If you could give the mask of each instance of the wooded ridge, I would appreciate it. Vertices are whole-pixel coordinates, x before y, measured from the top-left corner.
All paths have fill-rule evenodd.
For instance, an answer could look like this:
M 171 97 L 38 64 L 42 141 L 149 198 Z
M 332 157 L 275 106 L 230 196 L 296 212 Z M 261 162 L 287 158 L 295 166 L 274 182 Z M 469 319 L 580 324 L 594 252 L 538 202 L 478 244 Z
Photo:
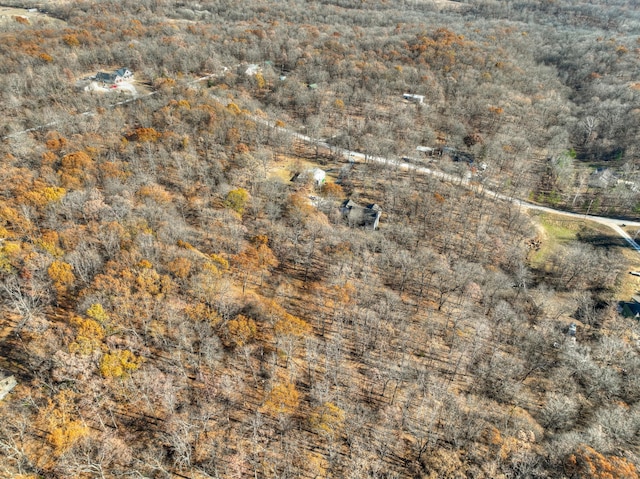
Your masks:
M 639 279 L 627 272 L 640 270 L 640 257 L 627 246 L 635 239 L 640 211 L 639 173 L 640 13 L 631 1 L 552 1 L 286 1 L 85 2 L 9 2 L 0 12 L 0 378 L 11 384 L 0 404 L 0 476 L 10 478 L 324 478 L 637 478 L 640 464 L 640 366 Z M 522 207 L 525 202 L 574 213 L 577 217 Z M 602 225 L 586 220 L 591 216 L 623 218 Z

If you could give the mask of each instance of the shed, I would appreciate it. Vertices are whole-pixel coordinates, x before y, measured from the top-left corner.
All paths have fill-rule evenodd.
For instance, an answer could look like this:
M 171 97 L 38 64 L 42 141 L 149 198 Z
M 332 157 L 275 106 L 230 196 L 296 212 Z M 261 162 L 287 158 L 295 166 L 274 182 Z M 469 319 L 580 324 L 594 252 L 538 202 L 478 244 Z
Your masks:
M 0 400 L 4 399 L 4 397 L 18 384 L 14 376 L 10 376 L 4 377 L 0 374 Z
M 422 95 L 419 95 L 407 93 L 403 93 L 403 99 L 412 102 L 420 104 L 424 104 L 424 98 L 426 98 Z
M 248 65 L 245 71 L 245 75 L 250 76 L 255 76 L 260 70 L 260 66 L 256 64 L 251 64 L 249 65 Z
M 421 153 L 422 153 L 427 156 L 433 156 L 435 152 L 434 148 L 423 146 L 417 146 L 415 150 Z
M 325 182 L 326 178 L 326 172 L 323 170 L 319 168 L 314 168 L 311 172 L 312 174 L 315 186 L 320 186 Z

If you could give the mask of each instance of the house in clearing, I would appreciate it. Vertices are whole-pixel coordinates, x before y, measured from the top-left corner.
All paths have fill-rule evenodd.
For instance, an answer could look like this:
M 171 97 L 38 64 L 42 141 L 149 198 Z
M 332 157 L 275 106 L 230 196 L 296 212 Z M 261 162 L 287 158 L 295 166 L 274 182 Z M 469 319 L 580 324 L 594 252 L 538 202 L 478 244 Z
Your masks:
M 600 189 L 608 188 L 613 186 L 618 183 L 618 178 L 612 170 L 608 168 L 597 168 L 589 177 L 588 182 L 588 186 L 594 188 L 602 188 Z
M 133 72 L 127 68 L 125 67 L 121 67 L 123 68 L 118 69 L 113 72 L 116 76 L 116 79 L 120 79 L 120 81 L 126 80 L 130 80 L 133 76 Z
M 359 226 L 368 229 L 377 230 L 379 225 L 379 221 L 382 211 L 381 207 L 375 203 L 364 206 L 360 206 L 352 200 L 348 199 L 343 202 L 340 208 L 341 215 L 348 223 L 352 227 Z
M 321 187 L 325 183 L 326 179 L 326 172 L 319 168 L 313 168 L 301 173 L 297 172 L 293 175 L 290 181 L 295 182 L 301 182 L 305 183 L 309 181 L 313 180 L 313 185 L 317 188 Z
M 624 316 L 624 317 L 640 319 L 640 295 L 633 295 L 631 301 L 627 302 L 623 301 L 618 304 L 618 312 Z
M 116 82 L 116 77 L 113 73 L 99 72 L 98 72 L 95 77 L 95 81 L 100 82 L 104 84 L 115 84 Z
M 133 73 L 127 68 L 123 67 L 114 71 L 110 73 L 104 72 L 98 72 L 94 78 L 96 82 L 100 82 L 106 85 L 112 85 L 120 83 L 124 81 L 129 80 L 133 77 Z

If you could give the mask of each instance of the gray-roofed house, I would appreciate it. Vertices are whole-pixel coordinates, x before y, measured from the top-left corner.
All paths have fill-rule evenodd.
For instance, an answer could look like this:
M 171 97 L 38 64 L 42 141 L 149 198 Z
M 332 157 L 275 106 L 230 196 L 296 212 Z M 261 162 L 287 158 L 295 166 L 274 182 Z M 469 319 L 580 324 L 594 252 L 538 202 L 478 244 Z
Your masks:
M 375 203 L 364 206 L 365 207 L 359 205 L 349 198 L 343 202 L 340 208 L 343 217 L 351 227 L 358 226 L 374 230 L 378 229 L 380 217 L 382 213 L 381 207 Z
M 98 72 L 95 77 L 94 76 L 95 81 L 110 85 L 119 83 L 123 81 L 129 80 L 133 77 L 133 73 L 127 68 L 123 67 L 110 73 L 104 72 Z
M 620 302 L 618 308 L 620 313 L 625 317 L 640 319 L 640 295 L 633 295 L 631 301 L 627 302 Z
M 100 82 L 104 84 L 115 84 L 116 82 L 116 75 L 113 73 L 102 72 L 98 72 L 95 77 L 95 81 Z
M 597 168 L 589 177 L 588 182 L 588 186 L 595 188 L 607 188 L 613 186 L 617 183 L 618 179 L 612 170 L 608 168 Z

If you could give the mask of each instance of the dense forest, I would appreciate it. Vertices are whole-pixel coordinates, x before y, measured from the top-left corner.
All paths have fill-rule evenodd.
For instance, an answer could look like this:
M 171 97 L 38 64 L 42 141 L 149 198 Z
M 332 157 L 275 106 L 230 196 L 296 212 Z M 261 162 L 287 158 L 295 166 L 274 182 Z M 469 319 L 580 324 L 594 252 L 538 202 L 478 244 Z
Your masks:
M 531 215 L 514 204 L 483 193 L 484 189 L 566 210 L 636 219 L 640 214 L 640 13 L 632 0 L 467 1 L 426 0 L 194 1 L 8 2 L 0 17 L 0 375 L 13 375 L 19 384 L 0 402 L 0 476 L 10 478 L 401 478 L 639 478 L 640 455 L 640 322 L 620 315 L 616 306 L 629 282 L 626 242 L 587 223 Z M 132 89 L 97 84 L 95 75 L 124 67 L 133 73 Z M 397 166 L 399 159 L 459 177 L 459 182 Z M 554 241 L 551 232 L 571 230 L 570 240 Z M 345 149 L 362 153 L 357 161 L 344 155 Z M 380 221 L 377 229 L 368 227 L 371 213 Z

